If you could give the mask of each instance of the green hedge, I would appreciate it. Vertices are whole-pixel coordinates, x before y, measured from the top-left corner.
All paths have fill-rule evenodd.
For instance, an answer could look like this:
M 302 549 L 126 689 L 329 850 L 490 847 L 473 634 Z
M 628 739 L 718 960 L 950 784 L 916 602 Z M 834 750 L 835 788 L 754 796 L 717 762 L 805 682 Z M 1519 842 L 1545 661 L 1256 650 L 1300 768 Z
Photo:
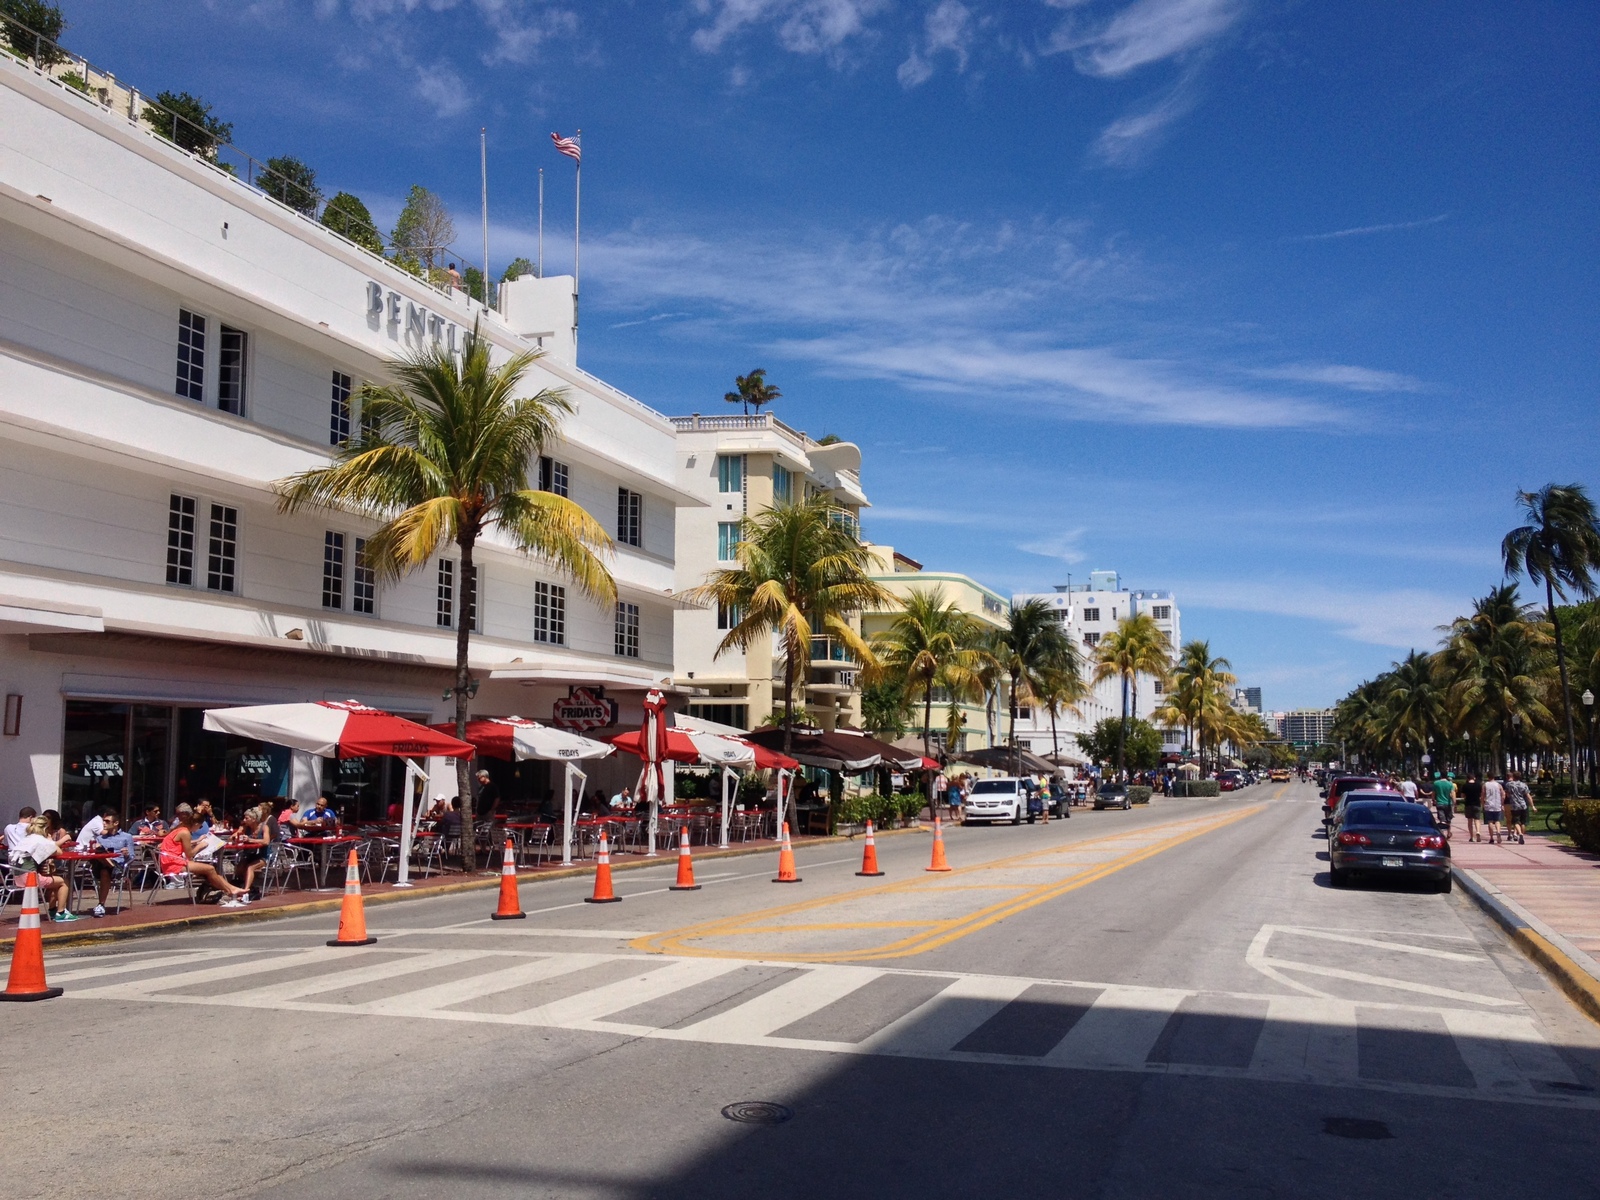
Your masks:
M 1600 853 L 1600 800 L 1581 800 L 1575 802 L 1569 799 L 1563 804 L 1563 819 L 1565 832 L 1569 835 L 1576 846 L 1583 850 Z
M 1213 798 L 1220 795 L 1220 783 L 1215 780 L 1182 780 L 1173 782 L 1173 797 L 1204 798 Z
M 1149 803 L 1153 790 L 1150 786 L 1136 785 L 1128 787 L 1128 795 L 1130 803 L 1136 805 Z
M 837 807 L 837 821 L 844 824 L 861 825 L 870 820 L 880 828 L 890 827 L 902 820 L 909 820 L 917 816 L 926 805 L 925 796 L 912 792 L 885 797 L 877 794 L 866 794 L 842 799 Z

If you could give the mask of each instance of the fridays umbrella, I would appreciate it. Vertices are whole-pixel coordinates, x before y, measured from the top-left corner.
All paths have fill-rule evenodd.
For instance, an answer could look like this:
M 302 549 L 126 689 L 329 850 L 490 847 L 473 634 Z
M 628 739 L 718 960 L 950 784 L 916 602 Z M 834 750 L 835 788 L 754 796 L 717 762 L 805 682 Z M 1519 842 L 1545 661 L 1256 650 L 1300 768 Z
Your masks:
M 576 767 L 576 761 L 600 758 L 614 753 L 614 747 L 607 743 L 516 716 L 468 721 L 465 736 L 481 755 L 507 760 L 560 760 L 565 764 L 563 842 L 563 865 L 570 865 L 571 857 L 575 784 L 579 795 L 588 775 Z M 430 728 L 453 733 L 454 723 L 441 723 Z
M 404 789 L 398 887 L 409 886 L 409 865 L 414 803 L 413 781 L 426 778 L 413 759 L 426 756 L 468 758 L 474 751 L 470 744 L 392 714 L 349 700 L 250 706 L 204 710 L 203 727 L 209 731 L 227 733 L 286 746 L 331 759 L 377 756 L 402 757 L 406 764 L 407 784 Z

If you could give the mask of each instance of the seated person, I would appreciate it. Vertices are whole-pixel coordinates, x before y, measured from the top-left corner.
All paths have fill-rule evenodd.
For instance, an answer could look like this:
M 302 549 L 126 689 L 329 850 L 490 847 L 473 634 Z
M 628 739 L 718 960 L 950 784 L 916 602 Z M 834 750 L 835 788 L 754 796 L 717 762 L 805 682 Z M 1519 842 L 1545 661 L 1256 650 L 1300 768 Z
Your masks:
M 339 822 L 337 814 L 328 806 L 327 796 L 319 796 L 314 805 L 300 814 L 299 823 L 301 830 L 310 835 L 334 832 Z
M 387 809 L 386 816 L 387 822 L 393 825 L 397 825 L 402 822 L 403 814 L 403 805 L 401 801 L 396 800 L 389 805 Z
M 150 804 L 145 807 L 143 817 L 133 822 L 129 831 L 134 837 L 154 836 L 159 837 L 164 836 L 166 832 L 166 825 L 161 816 L 161 806 L 157 804 Z
M 48 836 L 48 819 L 44 816 L 36 816 L 29 819 L 22 837 L 8 855 L 11 865 L 36 872 L 39 890 L 46 898 L 50 920 L 59 922 L 74 921 L 78 919 L 67 907 L 69 896 L 69 883 L 53 860 L 59 849 L 58 843 Z
M 106 915 L 105 903 L 114 881 L 126 871 L 132 860 L 134 844 L 132 836 L 120 828 L 120 815 L 115 809 L 106 808 L 99 816 L 102 828 L 88 848 L 101 852 L 110 852 L 118 855 L 117 859 L 110 861 L 96 861 L 92 864 L 97 886 L 97 903 L 92 912 L 93 917 L 102 917 Z
M 29 822 L 38 816 L 37 811 L 30 806 L 25 806 L 19 812 L 17 821 L 4 827 L 5 849 L 8 856 L 14 851 L 16 847 L 28 834 L 28 828 Z
M 271 806 L 265 803 L 244 812 L 232 840 L 232 845 L 245 847 L 240 852 L 237 859 L 238 872 L 242 872 L 242 884 L 245 891 L 253 899 L 262 898 L 253 891 L 253 884 L 257 874 L 264 869 L 266 854 L 271 839 L 269 825 Z
M 284 840 L 298 834 L 301 821 L 299 814 L 293 801 L 286 798 L 280 798 L 274 802 L 278 807 L 278 814 L 276 819 L 278 836 Z
M 195 860 L 198 847 L 194 834 L 196 823 L 195 814 L 191 807 L 185 804 L 177 807 L 175 826 L 163 839 L 158 848 L 158 867 L 164 877 L 178 876 L 187 871 L 196 882 L 212 887 L 226 894 L 223 907 L 241 907 L 248 902 L 243 888 L 237 887 L 224 878 L 213 864 Z
M 193 831 L 193 836 L 196 841 L 202 841 L 212 833 L 215 818 L 211 802 L 207 799 L 201 799 L 194 805 L 195 827 Z
M 609 807 L 616 812 L 626 812 L 634 808 L 634 804 L 631 789 L 625 784 L 619 792 L 611 798 Z
M 103 813 L 95 813 L 85 822 L 78 832 L 75 841 L 76 848 L 81 851 L 87 851 L 91 849 L 96 838 L 103 828 Z
M 66 848 L 74 844 L 74 838 L 63 826 L 59 812 L 53 809 L 48 809 L 41 812 L 40 819 L 47 821 L 47 830 L 45 835 L 51 838 L 59 848 Z
M 459 837 L 462 829 L 462 815 L 460 809 L 460 800 L 458 796 L 450 801 L 448 810 L 436 819 L 436 829 L 443 838 L 447 839 Z
M 431 805 L 421 817 L 422 821 L 436 822 L 444 817 L 449 810 L 447 799 L 442 795 L 437 795 Z

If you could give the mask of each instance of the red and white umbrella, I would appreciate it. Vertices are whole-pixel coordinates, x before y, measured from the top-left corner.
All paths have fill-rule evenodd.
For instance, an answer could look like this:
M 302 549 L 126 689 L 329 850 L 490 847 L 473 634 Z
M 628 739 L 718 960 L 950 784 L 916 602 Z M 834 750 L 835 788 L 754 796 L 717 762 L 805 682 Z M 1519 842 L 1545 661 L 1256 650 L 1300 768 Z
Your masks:
M 203 713 L 203 729 L 289 746 L 321 757 L 341 759 L 378 756 L 404 758 L 406 767 L 397 886 L 409 886 L 409 865 L 414 807 L 413 780 L 426 780 L 425 772 L 412 760 L 422 757 L 471 757 L 475 749 L 467 742 L 354 700 L 340 702 L 324 701 L 209 709 Z

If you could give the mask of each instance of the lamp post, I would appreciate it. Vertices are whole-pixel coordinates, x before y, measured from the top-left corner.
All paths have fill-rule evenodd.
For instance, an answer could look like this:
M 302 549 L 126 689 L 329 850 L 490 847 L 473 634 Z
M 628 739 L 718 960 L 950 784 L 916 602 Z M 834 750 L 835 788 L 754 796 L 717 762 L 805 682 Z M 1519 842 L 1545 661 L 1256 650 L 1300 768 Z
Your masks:
M 1591 798 L 1596 794 L 1596 748 L 1594 714 L 1595 695 L 1592 690 L 1586 688 L 1581 697 L 1586 713 L 1586 724 L 1588 724 L 1590 757 L 1589 766 Z

